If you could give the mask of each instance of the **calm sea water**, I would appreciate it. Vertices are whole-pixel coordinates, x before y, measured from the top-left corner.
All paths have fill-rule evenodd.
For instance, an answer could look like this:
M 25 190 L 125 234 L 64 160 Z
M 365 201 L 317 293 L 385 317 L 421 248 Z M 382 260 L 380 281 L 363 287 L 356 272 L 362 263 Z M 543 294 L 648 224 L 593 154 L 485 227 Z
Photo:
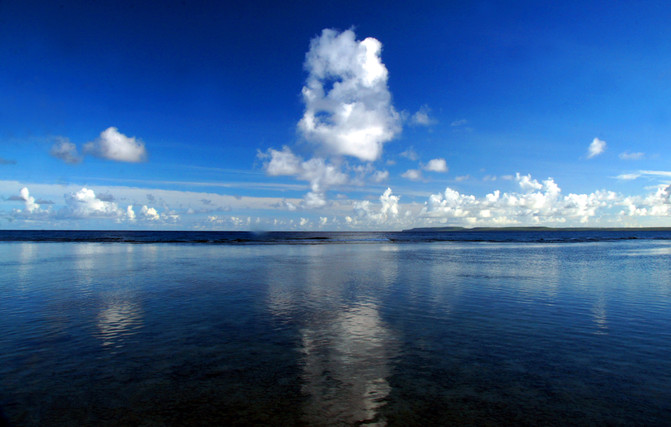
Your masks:
M 535 233 L 491 232 L 472 235 L 385 233 L 276 233 L 269 235 L 238 233 L 0 232 L 0 408 L 10 425 L 190 425 L 245 424 L 303 425 L 568 424 L 668 425 L 671 421 L 671 238 L 671 232 L 613 232 Z

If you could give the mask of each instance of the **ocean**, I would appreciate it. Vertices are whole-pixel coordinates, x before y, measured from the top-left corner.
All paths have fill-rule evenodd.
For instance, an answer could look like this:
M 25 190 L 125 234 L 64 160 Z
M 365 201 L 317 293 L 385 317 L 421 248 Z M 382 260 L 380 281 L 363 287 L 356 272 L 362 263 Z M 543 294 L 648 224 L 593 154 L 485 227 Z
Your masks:
M 268 232 L 0 231 L 0 425 L 353 425 L 669 425 L 671 414 L 671 230 L 480 230 L 437 232 Z

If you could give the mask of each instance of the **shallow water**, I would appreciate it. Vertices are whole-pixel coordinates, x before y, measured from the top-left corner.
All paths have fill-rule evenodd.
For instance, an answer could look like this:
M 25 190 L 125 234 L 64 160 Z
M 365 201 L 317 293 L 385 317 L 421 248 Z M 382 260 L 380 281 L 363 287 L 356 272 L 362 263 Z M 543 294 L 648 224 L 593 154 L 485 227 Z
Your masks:
M 488 424 L 667 424 L 671 419 L 671 242 L 658 240 L 627 240 L 563 244 L 466 242 L 287 245 L 238 245 L 0 242 L 0 406 L 11 425 L 248 424 L 324 425 L 365 423 L 398 425 L 447 423 Z

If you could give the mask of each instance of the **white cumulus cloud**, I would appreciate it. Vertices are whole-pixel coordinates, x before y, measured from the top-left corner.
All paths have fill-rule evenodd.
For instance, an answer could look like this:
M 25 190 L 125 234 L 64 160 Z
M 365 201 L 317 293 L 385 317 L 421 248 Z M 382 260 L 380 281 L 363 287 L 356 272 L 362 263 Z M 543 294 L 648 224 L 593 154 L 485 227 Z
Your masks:
M 524 191 L 529 191 L 538 190 L 542 189 L 542 185 L 536 180 L 531 178 L 531 174 L 525 175 L 521 175 L 516 172 L 515 179 L 520 187 Z
M 126 214 L 129 220 L 131 221 L 135 221 L 136 217 L 136 215 L 133 209 L 133 207 L 132 205 L 128 205 L 127 207 Z
M 380 204 L 375 206 L 368 200 L 359 201 L 354 203 L 353 207 L 356 214 L 357 221 L 363 221 L 367 223 L 382 224 L 387 224 L 392 222 L 398 218 L 399 214 L 399 204 L 400 196 L 393 195 L 391 188 L 387 188 L 379 198 Z M 356 221 L 349 216 L 345 218 L 348 223 Z
M 428 171 L 437 172 L 447 172 L 448 168 L 445 159 L 441 158 L 435 158 L 437 159 L 432 159 L 424 166 L 424 170 Z
M 265 162 L 264 167 L 267 173 L 272 176 L 292 176 L 296 179 L 309 182 L 310 186 L 310 192 L 306 194 L 304 201 L 304 206 L 308 208 L 316 208 L 326 205 L 325 192 L 331 187 L 344 184 L 348 182 L 348 176 L 342 172 L 335 166 L 328 163 L 322 158 L 315 158 L 305 161 L 300 157 L 292 153 L 290 149 L 285 146 L 281 151 L 270 149 L 264 153 L 259 153 L 259 157 L 263 159 L 270 159 Z
M 320 35 L 312 40 L 306 58 L 305 67 L 309 74 L 302 92 L 306 109 L 297 126 L 306 139 L 313 142 L 330 154 L 352 156 L 365 161 L 374 161 L 382 155 L 383 144 L 400 132 L 400 116 L 391 105 L 391 95 L 387 86 L 388 72 L 380 57 L 382 46 L 378 40 L 369 37 L 359 42 L 352 30 L 341 32 L 325 28 Z
M 401 175 L 404 178 L 414 181 L 418 181 L 422 179 L 422 175 L 420 170 L 414 169 L 409 169 Z
M 160 219 L 160 215 L 158 213 L 155 208 L 149 207 L 145 205 L 143 205 L 140 212 L 143 218 L 150 221 L 157 221 Z
M 20 191 L 20 197 L 25 203 L 25 211 L 29 213 L 39 210 L 40 206 L 35 200 L 35 198 L 31 196 L 27 187 L 23 187 Z
M 592 158 L 601 154 L 605 151 L 606 147 L 606 142 L 598 138 L 594 138 L 588 148 L 588 154 L 587 158 Z
M 67 207 L 66 215 L 79 218 L 94 217 L 122 217 L 124 213 L 114 202 L 100 200 L 96 195 L 94 191 L 85 187 L 78 191 L 65 196 L 65 200 Z
M 84 145 L 84 152 L 106 159 L 123 162 L 141 162 L 146 160 L 147 154 L 144 143 L 138 140 L 134 137 L 129 137 L 119 132 L 116 127 L 110 127 L 103 131 L 97 139 Z
M 562 224 L 568 222 L 578 222 L 584 224 L 597 217 L 598 211 L 611 208 L 621 202 L 622 197 L 611 191 L 598 191 L 588 194 L 573 194 L 563 195 L 560 188 L 551 177 L 541 183 L 527 175 L 517 173 L 516 178 L 522 192 L 503 193 L 497 190 L 481 198 L 461 193 L 449 187 L 442 193 L 431 195 L 420 215 L 425 218 L 442 221 L 453 220 L 462 225 L 486 224 L 491 225 L 522 224 Z
M 624 216 L 641 217 L 651 216 L 668 217 L 671 213 L 671 185 L 660 185 L 655 192 L 644 196 L 633 196 L 625 198 L 621 204 L 626 208 L 620 213 Z

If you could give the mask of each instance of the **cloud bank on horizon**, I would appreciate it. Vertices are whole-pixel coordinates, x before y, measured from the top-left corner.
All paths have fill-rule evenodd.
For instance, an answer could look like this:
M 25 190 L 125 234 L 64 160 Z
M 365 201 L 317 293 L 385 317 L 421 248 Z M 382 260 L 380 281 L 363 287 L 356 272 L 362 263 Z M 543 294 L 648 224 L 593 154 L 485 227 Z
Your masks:
M 86 178 L 63 183 L 7 179 L 0 180 L 4 208 L 0 208 L 3 226 L 22 228 L 68 228 L 72 227 L 234 229 L 395 229 L 448 224 L 466 226 L 542 225 L 557 226 L 583 225 L 610 226 L 665 225 L 671 211 L 671 172 L 645 169 L 627 170 L 612 178 L 615 183 L 630 183 L 643 178 L 651 181 L 644 194 L 634 195 L 606 189 L 565 193 L 551 176 L 539 180 L 526 171 L 509 170 L 506 174 L 490 174 L 480 167 L 452 177 L 457 164 L 459 147 L 447 141 L 430 146 L 422 143 L 441 122 L 452 132 L 472 133 L 471 121 L 460 117 L 439 120 L 428 102 L 420 102 L 415 114 L 394 106 L 390 76 L 394 73 L 382 62 L 383 44 L 374 37 L 358 39 L 353 29 L 342 31 L 326 28 L 310 41 L 303 65 L 307 76 L 301 91 L 303 113 L 294 120 L 298 140 L 249 151 L 249 163 L 257 159 L 268 182 L 262 187 L 278 189 L 261 193 L 261 182 L 255 188 L 256 194 L 239 195 L 235 191 L 255 184 L 241 181 L 224 185 L 229 195 L 213 191 L 180 189 L 181 180 L 112 178 L 97 186 Z M 59 170 L 76 170 L 93 161 L 100 170 L 113 163 L 150 167 L 147 147 L 156 142 L 150 137 L 128 137 L 115 126 L 100 127 L 105 129 L 94 140 L 87 136 L 79 146 L 66 136 L 53 137 L 47 155 L 57 160 Z M 594 136 L 584 156 L 584 144 L 573 156 L 594 164 L 609 156 L 606 141 Z M 616 146 L 617 159 L 633 164 L 651 158 L 649 153 Z M 458 187 L 470 182 L 476 187 L 497 182 L 503 188 L 469 193 Z M 21 161 L 0 160 L 3 170 L 21 167 Z M 108 184 L 116 179 L 136 186 Z M 218 182 L 204 183 L 216 189 Z

